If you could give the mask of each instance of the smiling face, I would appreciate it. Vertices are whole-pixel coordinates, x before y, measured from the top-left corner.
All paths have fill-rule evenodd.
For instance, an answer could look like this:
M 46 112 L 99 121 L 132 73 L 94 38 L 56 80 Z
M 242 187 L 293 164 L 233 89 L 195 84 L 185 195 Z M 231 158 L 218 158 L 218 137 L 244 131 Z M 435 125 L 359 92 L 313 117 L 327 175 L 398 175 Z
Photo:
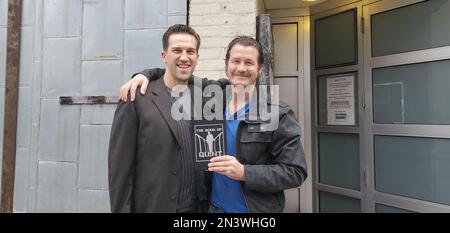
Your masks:
M 250 46 L 246 46 L 239 44 L 234 44 L 232 48 L 229 51 L 229 57 L 226 63 L 226 73 L 232 85 L 241 85 L 245 87 L 249 85 L 255 85 L 258 77 L 261 71 L 261 66 L 259 63 L 259 53 L 256 47 Z
M 189 34 L 185 33 L 178 33 L 170 35 L 168 42 L 168 49 L 162 52 L 162 59 L 166 66 L 166 72 L 174 83 L 180 83 L 178 84 L 186 83 L 191 76 L 197 64 L 198 60 L 197 41 L 195 37 Z

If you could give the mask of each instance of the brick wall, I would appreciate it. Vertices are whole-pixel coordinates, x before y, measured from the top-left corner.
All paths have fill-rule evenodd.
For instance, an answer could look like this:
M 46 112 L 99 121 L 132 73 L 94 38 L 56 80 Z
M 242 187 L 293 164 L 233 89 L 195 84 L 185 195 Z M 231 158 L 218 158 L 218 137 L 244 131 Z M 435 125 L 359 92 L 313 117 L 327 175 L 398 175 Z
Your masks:
M 256 36 L 256 19 L 257 11 L 256 0 L 191 0 L 189 10 L 189 23 L 200 35 L 202 42 L 199 52 L 200 58 L 195 74 L 201 77 L 206 77 L 213 79 L 226 78 L 224 70 L 224 60 L 228 43 L 236 36 L 241 35 Z

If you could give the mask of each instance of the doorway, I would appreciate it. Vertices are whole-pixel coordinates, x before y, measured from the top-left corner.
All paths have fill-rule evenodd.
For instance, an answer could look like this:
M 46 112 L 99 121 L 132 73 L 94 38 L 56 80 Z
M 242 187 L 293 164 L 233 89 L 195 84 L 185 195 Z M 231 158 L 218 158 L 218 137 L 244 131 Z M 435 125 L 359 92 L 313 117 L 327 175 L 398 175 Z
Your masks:
M 301 140 L 303 145 L 308 166 L 308 173 L 311 174 L 311 144 L 310 137 L 305 135 L 310 135 L 310 117 L 308 113 L 310 105 L 306 103 L 310 102 L 310 74 L 309 69 L 304 67 L 309 67 L 309 17 L 282 17 L 280 18 L 271 16 L 271 20 L 274 44 L 274 85 L 279 85 L 280 95 L 280 100 L 286 103 L 290 106 L 298 120 L 302 131 L 302 135 Z M 308 174 L 308 177 L 301 187 L 288 190 L 285 191 L 286 202 L 285 207 L 285 212 L 291 213 L 302 212 L 312 212 L 312 187 L 311 179 Z

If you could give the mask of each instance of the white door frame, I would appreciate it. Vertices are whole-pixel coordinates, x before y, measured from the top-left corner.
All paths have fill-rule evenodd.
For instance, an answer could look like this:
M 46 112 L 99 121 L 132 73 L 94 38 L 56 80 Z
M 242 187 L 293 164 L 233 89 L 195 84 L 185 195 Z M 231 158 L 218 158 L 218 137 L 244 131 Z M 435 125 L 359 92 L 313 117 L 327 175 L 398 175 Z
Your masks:
M 298 71 L 274 71 L 274 77 L 281 76 L 297 77 L 298 82 L 298 107 L 299 112 L 298 114 L 300 125 L 302 129 L 302 141 L 308 166 L 308 177 L 304 183 L 299 189 L 299 206 L 300 212 L 307 213 L 313 212 L 312 187 L 312 180 L 311 175 L 313 172 L 312 166 L 311 121 L 311 115 L 309 114 L 311 111 L 310 72 L 310 43 L 309 16 L 300 16 L 298 17 L 277 17 L 271 16 L 272 24 L 297 23 L 298 27 L 298 52 Z M 277 10 L 275 16 L 292 15 L 293 10 Z M 299 13 L 304 13 L 308 11 L 300 10 Z

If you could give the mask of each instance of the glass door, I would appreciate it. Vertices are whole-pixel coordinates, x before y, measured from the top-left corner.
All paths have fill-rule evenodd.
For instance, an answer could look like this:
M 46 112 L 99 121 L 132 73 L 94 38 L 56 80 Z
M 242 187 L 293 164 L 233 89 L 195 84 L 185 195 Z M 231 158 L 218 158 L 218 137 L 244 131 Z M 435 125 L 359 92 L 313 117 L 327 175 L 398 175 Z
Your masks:
M 450 151 L 450 95 L 448 91 L 450 84 L 450 27 L 450 0 L 419 1 L 415 0 L 404 1 L 385 1 L 374 3 L 363 8 L 365 22 L 364 45 L 364 68 L 365 90 L 368 110 L 364 121 L 367 122 L 366 152 L 368 156 L 368 212 L 450 212 L 450 206 Z
M 313 178 L 314 210 L 318 212 L 450 212 L 450 135 L 450 95 L 448 91 L 450 82 L 450 0 L 423 1 L 419 0 L 400 0 L 396 1 L 378 1 L 372 4 L 362 1 L 312 16 L 312 91 L 315 98 L 312 102 L 314 171 Z
M 313 49 L 312 64 L 312 92 L 314 96 L 312 116 L 314 120 L 313 141 L 314 155 L 313 166 L 314 194 L 314 211 L 319 212 L 364 212 L 366 208 L 365 158 L 363 154 L 364 130 L 364 108 L 362 104 L 364 90 L 363 67 L 363 38 L 360 31 L 362 6 L 356 3 L 312 16 L 311 22 L 312 28 L 311 40 Z

